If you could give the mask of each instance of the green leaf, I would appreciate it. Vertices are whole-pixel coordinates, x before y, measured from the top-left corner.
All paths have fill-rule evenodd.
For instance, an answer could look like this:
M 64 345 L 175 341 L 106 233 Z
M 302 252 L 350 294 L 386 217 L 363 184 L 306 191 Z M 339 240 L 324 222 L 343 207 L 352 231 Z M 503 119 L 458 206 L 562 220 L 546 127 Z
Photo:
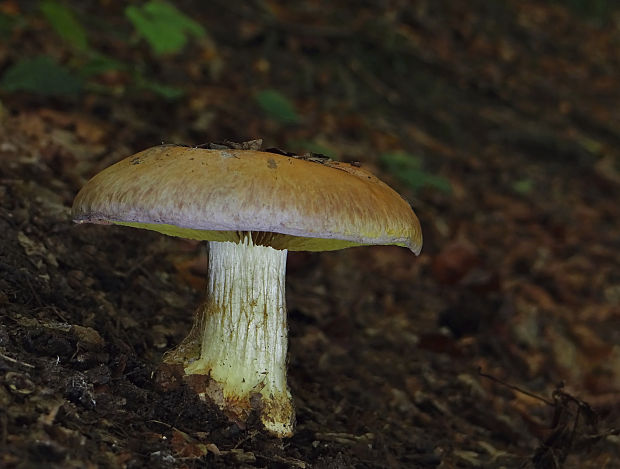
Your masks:
M 166 99 L 171 100 L 178 99 L 184 95 L 183 89 L 158 82 L 150 79 L 143 73 L 139 70 L 134 70 L 132 74 L 133 82 L 136 88 L 140 90 L 147 90 L 156 94 Z
M 390 172 L 413 190 L 416 191 L 424 187 L 433 187 L 443 192 L 450 193 L 452 189 L 450 182 L 446 179 L 440 176 L 429 173 L 422 169 L 422 162 L 420 158 L 405 152 L 392 152 L 390 153 L 385 153 L 381 156 L 380 161 L 386 168 Z
M 201 25 L 184 14 L 173 5 L 160 0 L 152 0 L 139 7 L 131 5 L 125 9 L 125 15 L 132 23 L 139 34 L 148 42 L 154 53 L 159 54 L 169 54 L 181 51 L 186 44 L 189 36 L 202 37 L 206 36 L 206 31 Z
M 77 49 L 82 50 L 88 49 L 88 43 L 86 33 L 84 29 L 74 15 L 71 9 L 53 0 L 45 0 L 40 5 L 40 9 L 57 34 L 70 44 Z
M 126 70 L 129 68 L 126 64 L 113 58 L 100 53 L 91 51 L 88 61 L 83 64 L 79 69 L 79 73 L 82 78 L 86 78 L 102 74 L 109 71 Z
M 80 92 L 82 85 L 81 80 L 73 75 L 70 71 L 53 61 L 50 57 L 43 56 L 21 60 L 6 71 L 0 81 L 0 87 L 9 92 L 18 91 L 25 91 L 47 96 L 75 96 Z
M 522 179 L 514 182 L 512 185 L 513 190 L 514 190 L 519 193 L 524 195 L 529 193 L 533 190 L 534 184 L 532 180 L 528 178 L 524 179 Z
M 292 102 L 278 91 L 271 89 L 261 91 L 256 94 L 255 98 L 262 110 L 271 118 L 283 124 L 290 124 L 299 123 L 301 120 Z
M 180 88 L 163 84 L 158 82 L 150 81 L 145 81 L 141 83 L 142 87 L 166 99 L 170 100 L 174 100 L 179 98 L 184 95 L 184 91 Z

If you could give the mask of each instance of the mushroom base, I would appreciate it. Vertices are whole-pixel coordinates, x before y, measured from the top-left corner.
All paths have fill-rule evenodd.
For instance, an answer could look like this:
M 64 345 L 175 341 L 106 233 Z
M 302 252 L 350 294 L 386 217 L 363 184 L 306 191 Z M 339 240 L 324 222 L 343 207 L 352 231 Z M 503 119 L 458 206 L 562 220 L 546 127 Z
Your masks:
M 215 403 L 232 419 L 243 424 L 252 412 L 256 412 L 266 429 L 275 436 L 286 437 L 293 435 L 294 413 L 291 396 L 286 383 L 287 328 L 285 298 L 285 279 L 287 251 L 254 245 L 249 236 L 239 243 L 227 242 L 210 242 L 207 299 L 196 315 L 196 321 L 190 334 L 178 348 L 168 353 L 163 361 L 169 364 L 183 364 L 186 375 L 206 375 L 210 377 L 199 394 Z

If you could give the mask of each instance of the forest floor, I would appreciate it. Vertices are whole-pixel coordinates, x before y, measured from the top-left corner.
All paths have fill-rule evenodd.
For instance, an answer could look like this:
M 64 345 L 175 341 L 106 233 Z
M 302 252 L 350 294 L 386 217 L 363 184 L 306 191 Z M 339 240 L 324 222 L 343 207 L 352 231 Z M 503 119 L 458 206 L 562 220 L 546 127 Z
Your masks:
M 332 2 L 328 8 L 313 2 L 178 2 L 178 6 L 206 27 L 208 38 L 188 45 L 183 54 L 154 59 L 143 42 L 128 43 L 91 28 L 91 45 L 138 67 L 154 79 L 182 84 L 184 95 L 169 101 L 149 90 L 131 90 L 132 76 L 122 71 L 103 73 L 96 89 L 85 88 L 77 97 L 44 98 L 25 92 L 0 93 L 0 468 L 189 468 L 208 467 L 331 468 L 620 468 L 620 16 L 601 26 L 554 3 L 427 0 L 416 2 Z M 186 336 L 205 287 L 206 256 L 201 244 L 128 228 L 71 224 L 70 207 L 77 190 L 96 172 L 128 155 L 163 142 L 188 143 L 263 138 L 266 146 L 326 153 L 345 161 L 359 161 L 410 200 L 422 224 L 425 245 L 419 258 L 398 247 L 364 247 L 324 253 L 289 253 L 287 280 L 289 319 L 289 383 L 297 412 L 297 431 L 291 439 L 273 439 L 256 427 L 238 428 L 183 386 L 163 390 L 153 379 L 163 354 Z M 44 54 L 71 65 L 80 59 L 35 12 L 2 1 L 5 12 L 29 19 L 0 42 L 0 72 L 24 55 Z M 114 2 L 84 2 L 80 16 L 121 28 L 123 9 Z M 254 97 L 264 89 L 276 89 L 294 103 L 296 115 L 287 119 L 282 109 L 267 116 Z

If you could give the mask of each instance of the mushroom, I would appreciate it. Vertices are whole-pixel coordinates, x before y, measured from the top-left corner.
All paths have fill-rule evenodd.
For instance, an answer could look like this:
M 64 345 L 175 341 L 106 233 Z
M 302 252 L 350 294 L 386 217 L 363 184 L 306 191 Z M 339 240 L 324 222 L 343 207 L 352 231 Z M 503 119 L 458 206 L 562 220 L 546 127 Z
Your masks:
M 286 380 L 287 343 L 287 321 L 285 299 L 286 256 L 288 251 L 325 251 L 363 245 L 399 245 L 419 254 L 422 243 L 419 221 L 408 203 L 386 184 L 359 166 L 317 157 L 302 157 L 273 152 L 224 148 L 208 149 L 174 145 L 162 145 L 145 150 L 114 164 L 93 177 L 76 196 L 72 210 L 74 222 L 114 224 L 153 230 L 167 235 L 209 241 L 207 296 L 197 313 L 191 333 L 178 347 L 165 355 L 164 363 L 182 366 L 185 376 L 204 375 L 201 397 L 216 403 L 231 419 L 243 424 L 252 412 L 257 412 L 264 427 L 274 436 L 287 437 L 293 434 L 295 414 Z

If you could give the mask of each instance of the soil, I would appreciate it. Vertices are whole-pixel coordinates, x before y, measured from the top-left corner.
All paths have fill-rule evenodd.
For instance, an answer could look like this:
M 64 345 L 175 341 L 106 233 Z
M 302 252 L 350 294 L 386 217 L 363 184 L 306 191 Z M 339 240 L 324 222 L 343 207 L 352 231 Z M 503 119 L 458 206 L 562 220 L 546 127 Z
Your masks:
M 183 84 L 184 96 L 174 101 L 133 87 L 124 72 L 110 72 L 100 80 L 114 92 L 86 89 L 76 98 L 47 98 L 19 92 L 0 95 L 0 467 L 13 468 L 252 468 L 620 468 L 620 103 L 618 14 L 598 23 L 554 2 L 428 2 L 335 2 L 327 6 L 312 2 L 178 2 L 178 6 L 206 27 L 210 40 L 189 44 L 181 55 L 157 57 L 141 42 L 128 43 L 93 27 L 91 42 L 114 56 L 136 64 L 159 80 Z M 185 338 L 204 290 L 206 258 L 203 244 L 123 227 L 72 224 L 70 214 L 73 197 L 89 177 L 119 159 L 163 141 L 196 145 L 209 141 L 245 141 L 262 137 L 264 145 L 301 153 L 311 140 L 344 161 L 356 161 L 389 183 L 411 202 L 422 223 L 426 243 L 419 257 L 399 247 L 362 247 L 323 253 L 289 253 L 286 296 L 290 322 L 289 384 L 297 412 L 296 434 L 290 439 L 269 438 L 256 423 L 240 428 L 184 385 L 162 387 L 154 378 L 164 352 Z M 21 14 L 29 20 L 0 43 L 0 72 L 24 54 L 44 53 L 64 61 L 72 53 L 26 1 Z M 418 190 L 385 165 L 379 155 L 402 150 L 422 159 L 424 173 L 448 180 L 451 192 L 427 185 Z M 293 101 L 302 121 L 285 124 L 263 113 L 253 98 L 260 89 L 277 89 Z M 114 2 L 81 2 L 76 11 L 91 24 L 123 25 L 123 7 Z M 19 4 L 0 1 L 4 12 Z

